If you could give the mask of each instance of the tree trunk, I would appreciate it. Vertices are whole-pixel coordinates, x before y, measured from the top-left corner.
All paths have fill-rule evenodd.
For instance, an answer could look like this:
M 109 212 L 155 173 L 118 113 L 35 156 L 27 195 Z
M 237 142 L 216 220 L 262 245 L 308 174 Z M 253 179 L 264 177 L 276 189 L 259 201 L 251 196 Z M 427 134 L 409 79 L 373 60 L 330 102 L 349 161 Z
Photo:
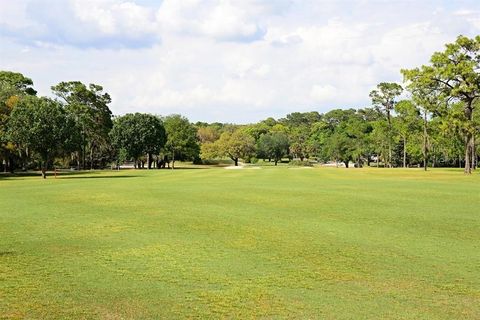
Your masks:
M 147 169 L 149 169 L 149 171 L 152 167 L 152 155 L 151 153 L 147 153 Z
M 476 158 L 475 141 L 475 137 L 473 133 L 472 135 L 472 147 L 471 145 L 472 150 L 471 151 L 472 155 L 471 166 L 474 171 L 476 168 Z
M 471 174 L 470 157 L 470 151 L 469 138 L 468 133 L 467 136 L 465 138 L 465 162 L 464 173 L 467 174 Z
M 346 169 L 347 168 L 349 168 L 349 160 L 345 161 L 344 161 Z
M 436 164 L 436 155 L 434 145 L 432 147 L 432 168 L 435 168 Z
M 93 168 L 93 147 L 91 147 L 90 150 L 90 170 L 94 169 Z
M 392 166 L 391 162 L 392 160 L 392 146 L 391 139 L 392 131 L 391 118 L 390 111 L 387 107 L 387 111 L 388 129 L 388 167 L 391 168 Z
M 13 174 L 14 172 L 15 166 L 15 162 L 12 156 L 11 155 L 8 159 L 9 168 L 9 172 Z
M 48 162 L 48 158 L 45 158 L 42 163 L 41 170 L 42 178 L 45 179 L 47 178 L 47 172 Z
M 423 162 L 424 170 L 427 171 L 427 160 L 428 156 L 427 143 L 428 136 L 427 135 L 427 112 L 428 111 L 424 110 L 424 126 L 423 153 Z
M 85 170 L 86 166 L 86 146 L 84 143 L 82 146 L 82 170 Z
M 406 136 L 404 136 L 403 143 L 404 144 L 403 147 L 403 168 L 406 168 L 406 145 L 407 141 Z
M 471 174 L 472 169 L 472 165 L 471 161 L 473 157 L 473 152 L 474 138 L 472 132 L 471 132 L 469 127 L 468 126 L 467 131 L 465 138 L 465 164 L 464 173 L 467 174 Z M 468 101 L 465 107 L 464 112 L 465 116 L 467 119 L 469 126 L 472 122 L 473 116 L 472 101 Z
M 278 161 L 279 160 L 275 159 L 275 166 L 277 166 Z
M 175 151 L 172 151 L 172 165 L 171 169 L 173 170 L 174 169 L 175 161 Z
M 235 166 L 238 166 L 238 158 L 234 158 L 234 160 L 233 158 Z

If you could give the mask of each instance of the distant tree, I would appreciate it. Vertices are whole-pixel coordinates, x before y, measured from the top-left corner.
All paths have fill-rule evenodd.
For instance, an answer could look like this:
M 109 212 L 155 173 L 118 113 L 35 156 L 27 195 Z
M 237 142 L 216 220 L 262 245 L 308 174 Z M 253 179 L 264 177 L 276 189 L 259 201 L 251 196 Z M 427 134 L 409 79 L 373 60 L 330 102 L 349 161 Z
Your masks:
M 274 118 L 270 117 L 262 121 L 261 122 L 261 123 L 267 125 L 269 127 L 273 127 L 276 123 L 277 125 L 277 121 Z
M 165 150 L 171 155 L 172 165 L 172 169 L 174 169 L 175 162 L 178 158 L 179 160 L 188 159 L 194 160 L 199 158 L 200 148 L 198 143 L 197 130 L 194 125 L 190 123 L 188 119 L 179 115 L 172 115 L 165 117 L 163 121 L 167 135 Z
M 165 145 L 166 139 L 165 129 L 161 119 L 153 115 L 141 113 L 128 114 L 114 119 L 113 127 L 110 134 L 114 145 L 117 149 L 123 149 L 129 157 L 134 159 L 134 165 L 137 169 L 141 166 L 139 160 L 143 155 L 147 155 L 147 166 L 150 170 L 152 162 L 152 155 L 158 154 Z
M 0 71 L 0 165 L 5 162 L 4 170 L 13 172 L 15 168 L 15 160 L 25 154 L 25 150 L 17 149 L 13 143 L 9 140 L 6 132 L 7 128 L 7 123 L 11 113 L 22 97 L 28 95 L 35 95 L 36 91 L 32 88 L 33 84 L 32 80 L 19 73 L 8 71 Z
M 399 134 L 401 138 L 403 147 L 403 151 L 402 162 L 404 169 L 407 165 L 407 143 L 410 139 L 410 137 L 417 135 L 420 125 L 420 116 L 419 111 L 415 105 L 411 100 L 402 100 L 395 105 L 395 111 L 397 115 L 394 119 L 393 123 L 396 130 Z
M 314 112 L 294 112 L 289 114 L 288 113 L 286 117 L 279 120 L 279 123 L 288 128 L 287 130 L 289 138 L 290 146 L 290 151 L 293 157 L 299 158 L 303 161 L 304 158 L 309 157 L 309 150 L 312 145 L 309 141 L 309 137 L 311 128 L 313 124 L 318 122 L 322 119 L 322 115 L 317 112 L 313 111 Z
M 387 164 L 390 168 L 392 165 L 392 141 L 393 137 L 392 126 L 392 117 L 391 113 L 394 108 L 396 102 L 395 99 L 402 93 L 403 89 L 399 84 L 382 82 L 383 83 L 378 84 L 376 89 L 370 92 L 370 97 L 371 97 L 373 106 L 375 106 L 379 112 L 383 113 L 386 117 L 387 123 L 387 133 L 386 140 L 387 138 L 388 151 Z
M 219 138 L 221 133 L 218 129 L 213 126 L 197 126 L 197 136 L 200 143 L 214 142 L 215 141 Z
M 266 156 L 270 159 L 274 160 L 275 166 L 282 158 L 282 157 L 288 154 L 289 144 L 288 137 L 285 133 L 279 132 L 272 133 L 268 133 L 263 135 L 259 138 L 258 145 L 258 150 L 261 154 Z
M 401 70 L 410 87 L 419 88 L 417 87 L 430 88 L 438 92 L 438 95 L 442 95 L 450 102 L 459 102 L 463 103 L 463 112 L 462 131 L 464 138 L 465 155 L 464 160 L 465 165 L 464 172 L 467 174 L 471 174 L 475 158 L 475 136 L 478 132 L 474 120 L 475 102 L 480 96 L 480 35 L 472 39 L 464 36 L 459 36 L 455 42 L 447 45 L 444 51 L 434 53 L 431 58 L 431 64 L 422 66 L 411 70 Z
M 0 88 L 8 87 L 12 88 L 17 92 L 22 93 L 28 95 L 36 95 L 37 91 L 32 88 L 34 82 L 29 78 L 20 73 L 8 71 L 0 71 Z
M 74 117 L 76 124 L 76 128 L 79 132 L 81 139 L 77 156 L 77 166 L 80 167 L 80 161 L 84 169 L 86 166 L 86 159 L 88 154 L 91 170 L 94 165 L 94 157 L 95 153 L 107 152 L 110 145 L 109 137 L 109 133 L 113 125 L 112 118 L 112 113 L 108 106 L 111 102 L 110 94 L 103 92 L 103 86 L 92 84 L 88 86 L 78 81 L 71 81 L 69 82 L 62 82 L 52 87 L 53 93 L 65 103 L 65 109 Z
M 322 117 L 318 112 L 314 111 L 312 112 L 294 112 L 289 114 L 284 118 L 280 119 L 279 122 L 280 123 L 288 127 L 309 126 L 316 122 L 320 121 Z
M 203 145 L 202 148 L 202 158 L 206 159 L 210 158 L 227 157 L 234 161 L 235 166 L 238 166 L 239 158 L 248 159 L 255 153 L 255 141 L 253 137 L 241 129 L 236 129 L 233 131 L 225 131 L 216 142 Z
M 72 133 L 70 129 L 74 126 L 73 119 L 69 118 L 62 106 L 57 102 L 47 98 L 38 98 L 34 96 L 28 96 L 20 100 L 18 104 L 12 111 L 8 124 L 9 129 L 8 134 L 12 141 L 18 145 L 25 147 L 39 155 L 42 162 L 41 169 L 43 178 L 46 178 L 46 172 L 50 161 L 64 149 L 66 141 L 69 141 Z
M 243 130 L 250 135 L 256 140 L 254 141 L 258 141 L 261 136 L 269 132 L 272 127 L 262 121 L 258 123 L 245 126 Z

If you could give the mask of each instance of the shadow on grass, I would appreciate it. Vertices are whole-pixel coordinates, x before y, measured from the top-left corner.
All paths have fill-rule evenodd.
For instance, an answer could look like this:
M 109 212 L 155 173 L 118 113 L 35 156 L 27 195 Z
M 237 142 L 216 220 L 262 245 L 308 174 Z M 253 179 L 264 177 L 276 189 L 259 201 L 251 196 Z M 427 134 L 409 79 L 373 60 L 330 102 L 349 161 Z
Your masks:
M 106 172 L 101 170 L 99 171 L 57 171 L 57 179 L 100 179 L 119 178 L 123 178 L 138 177 L 134 175 L 106 175 L 101 173 Z M 41 178 L 41 172 L 33 171 L 27 171 L 27 172 L 5 173 L 0 173 L 0 180 L 6 179 L 11 179 L 20 180 L 28 178 L 35 177 Z M 47 171 L 47 179 L 55 179 L 55 174 L 51 171 Z
M 158 169 L 163 171 L 166 170 L 170 171 L 174 170 L 172 171 L 179 170 L 190 170 L 205 169 L 209 169 L 209 167 L 176 167 L 173 169 L 169 168 L 171 169 L 166 168 L 164 169 Z
M 14 251 L 0 251 L 0 257 L 5 256 L 9 256 L 16 255 L 16 252 Z
M 26 171 L 26 172 L 4 173 L 0 173 L 0 179 L 8 179 L 10 178 L 19 179 L 31 177 L 40 177 L 41 179 L 41 172 L 39 171 Z M 61 172 L 57 172 L 57 176 L 78 175 L 90 174 L 94 174 L 93 172 L 83 171 L 59 171 Z M 54 172 L 52 171 L 47 171 L 47 178 L 54 177 Z
M 102 179 L 121 178 L 133 178 L 138 177 L 140 176 L 132 175 L 111 175 L 91 176 L 79 176 L 71 175 L 65 176 L 61 175 L 57 178 L 62 179 Z M 51 179 L 52 177 L 55 179 L 53 176 L 50 176 Z

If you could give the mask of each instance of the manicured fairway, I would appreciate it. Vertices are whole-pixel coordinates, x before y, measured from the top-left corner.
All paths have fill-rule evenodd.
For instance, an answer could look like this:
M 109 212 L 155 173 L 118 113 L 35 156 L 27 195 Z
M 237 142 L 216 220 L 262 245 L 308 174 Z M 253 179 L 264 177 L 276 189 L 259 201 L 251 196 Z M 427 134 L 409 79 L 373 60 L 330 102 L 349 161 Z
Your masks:
M 283 167 L 253 170 L 198 169 L 83 173 L 44 180 L 37 177 L 0 178 L 0 317 L 36 319 L 82 318 L 87 319 L 197 318 L 378 319 L 480 319 L 480 174 L 467 177 L 455 170 L 434 170 L 426 173 L 416 169 L 338 169 L 332 168 L 292 169 Z

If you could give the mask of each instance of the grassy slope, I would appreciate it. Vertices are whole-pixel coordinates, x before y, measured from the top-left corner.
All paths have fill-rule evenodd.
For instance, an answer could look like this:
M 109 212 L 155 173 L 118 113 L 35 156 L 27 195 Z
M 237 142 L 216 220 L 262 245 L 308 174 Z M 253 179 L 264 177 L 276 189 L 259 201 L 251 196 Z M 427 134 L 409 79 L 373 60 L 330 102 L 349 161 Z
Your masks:
M 0 314 L 7 318 L 149 318 L 153 317 L 244 318 L 260 317 L 356 319 L 368 318 L 423 319 L 480 319 L 480 175 L 466 177 L 459 171 L 437 170 L 425 173 L 417 170 L 359 169 L 307 169 L 266 168 L 259 170 L 232 170 L 216 169 L 107 172 L 69 176 L 43 181 L 37 177 L 0 179 Z

